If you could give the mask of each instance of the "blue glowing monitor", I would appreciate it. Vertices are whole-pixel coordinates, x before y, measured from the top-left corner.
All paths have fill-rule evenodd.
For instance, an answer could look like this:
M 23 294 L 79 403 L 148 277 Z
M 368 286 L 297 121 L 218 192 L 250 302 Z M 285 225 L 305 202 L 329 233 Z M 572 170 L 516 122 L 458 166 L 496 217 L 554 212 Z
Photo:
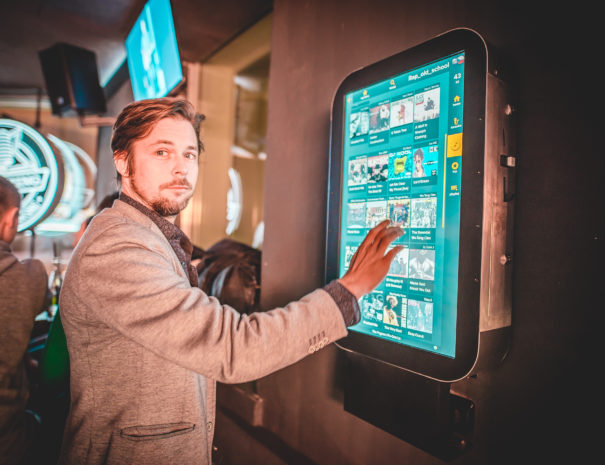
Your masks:
M 352 330 L 390 341 L 420 348 L 451 357 L 455 356 L 455 333 L 457 302 L 458 248 L 462 161 L 461 150 L 448 152 L 448 141 L 462 140 L 464 96 L 464 49 L 440 59 L 345 94 L 345 113 L 344 172 L 342 183 L 343 220 L 340 226 L 340 252 L 339 271 L 342 276 L 347 270 L 350 258 L 369 230 L 385 219 L 404 229 L 404 235 L 395 243 L 405 247 L 396 257 L 386 278 L 377 289 L 361 300 L 362 320 Z
M 148 0 L 132 28 L 126 40 L 127 60 L 133 92 L 134 100 L 163 97 L 167 95 L 183 81 L 183 75 L 171 7 L 170 0 Z

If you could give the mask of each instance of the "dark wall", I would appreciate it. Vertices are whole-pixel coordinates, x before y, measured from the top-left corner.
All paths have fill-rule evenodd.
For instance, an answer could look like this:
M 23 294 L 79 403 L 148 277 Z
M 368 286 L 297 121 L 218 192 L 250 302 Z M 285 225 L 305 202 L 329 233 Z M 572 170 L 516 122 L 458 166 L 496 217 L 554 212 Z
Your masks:
M 265 194 L 265 230 L 262 301 L 265 308 L 283 304 L 323 284 L 325 210 L 330 116 L 333 94 L 344 77 L 352 71 L 456 27 L 472 27 L 511 59 L 516 71 L 510 78 L 518 99 L 518 167 L 515 230 L 512 349 L 502 366 L 452 386 L 468 394 L 476 404 L 475 446 L 455 463 L 469 464 L 518 463 L 581 463 L 595 443 L 596 432 L 588 421 L 597 410 L 599 361 L 597 316 L 603 312 L 603 273 L 596 266 L 603 238 L 603 194 L 596 183 L 604 168 L 601 137 L 596 136 L 597 101 L 601 93 L 598 88 L 595 12 L 578 2 L 539 9 L 532 2 L 456 1 L 400 1 L 276 0 L 274 7 Z M 257 383 L 257 390 L 265 402 L 265 425 L 286 445 L 318 464 L 433 464 L 441 461 L 342 411 L 342 373 L 341 353 L 333 346 Z M 219 418 L 216 442 L 246 452 L 244 463 L 255 463 L 256 445 L 249 434 Z

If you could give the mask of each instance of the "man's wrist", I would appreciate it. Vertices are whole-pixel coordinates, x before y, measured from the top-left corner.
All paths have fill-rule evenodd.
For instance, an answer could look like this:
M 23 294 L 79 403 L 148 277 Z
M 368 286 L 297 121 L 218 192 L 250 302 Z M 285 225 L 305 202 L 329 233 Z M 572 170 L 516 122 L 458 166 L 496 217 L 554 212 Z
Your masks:
M 346 273 L 345 276 L 342 277 L 337 281 L 350 292 L 358 300 L 364 295 L 363 292 L 358 291 L 357 287 L 352 281 Z
M 343 316 L 344 322 L 347 327 L 357 324 L 360 320 L 360 310 L 357 297 L 338 280 L 334 280 L 324 287 L 323 289 L 330 294 L 337 305 Z

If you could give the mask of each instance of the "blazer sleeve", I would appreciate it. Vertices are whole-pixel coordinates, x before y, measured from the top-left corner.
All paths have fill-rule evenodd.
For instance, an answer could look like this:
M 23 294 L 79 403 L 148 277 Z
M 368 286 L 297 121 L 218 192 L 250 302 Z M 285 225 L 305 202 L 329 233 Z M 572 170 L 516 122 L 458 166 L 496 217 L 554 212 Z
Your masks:
M 76 306 L 133 341 L 158 355 L 186 368 L 221 382 L 232 383 L 244 382 L 264 376 L 291 364 L 347 334 L 346 326 L 338 306 L 326 291 L 319 289 L 283 307 L 248 315 L 239 313 L 234 309 L 205 294 L 201 289 L 191 287 L 185 275 L 177 271 L 178 263 L 174 261 L 168 243 L 150 231 L 139 228 L 136 234 L 114 227 L 92 241 L 73 258 L 65 280 L 62 299 L 77 301 Z M 115 237 L 127 238 L 116 242 Z

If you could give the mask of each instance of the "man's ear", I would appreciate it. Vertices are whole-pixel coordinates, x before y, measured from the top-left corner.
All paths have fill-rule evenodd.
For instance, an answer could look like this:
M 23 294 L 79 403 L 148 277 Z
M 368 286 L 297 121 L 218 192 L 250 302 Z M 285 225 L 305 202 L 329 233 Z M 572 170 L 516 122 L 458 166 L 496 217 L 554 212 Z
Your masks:
M 6 242 L 11 243 L 15 236 L 18 226 L 18 219 L 19 207 L 10 207 L 4 214 L 2 218 L 0 218 L 0 239 Z
M 128 165 L 125 152 L 120 151 L 116 151 L 113 156 L 114 158 L 114 162 L 117 172 L 123 177 L 129 177 L 128 169 Z
M 18 225 L 19 208 L 17 207 L 13 207 L 7 212 L 8 214 L 8 218 L 11 225 L 14 229 L 17 229 Z

